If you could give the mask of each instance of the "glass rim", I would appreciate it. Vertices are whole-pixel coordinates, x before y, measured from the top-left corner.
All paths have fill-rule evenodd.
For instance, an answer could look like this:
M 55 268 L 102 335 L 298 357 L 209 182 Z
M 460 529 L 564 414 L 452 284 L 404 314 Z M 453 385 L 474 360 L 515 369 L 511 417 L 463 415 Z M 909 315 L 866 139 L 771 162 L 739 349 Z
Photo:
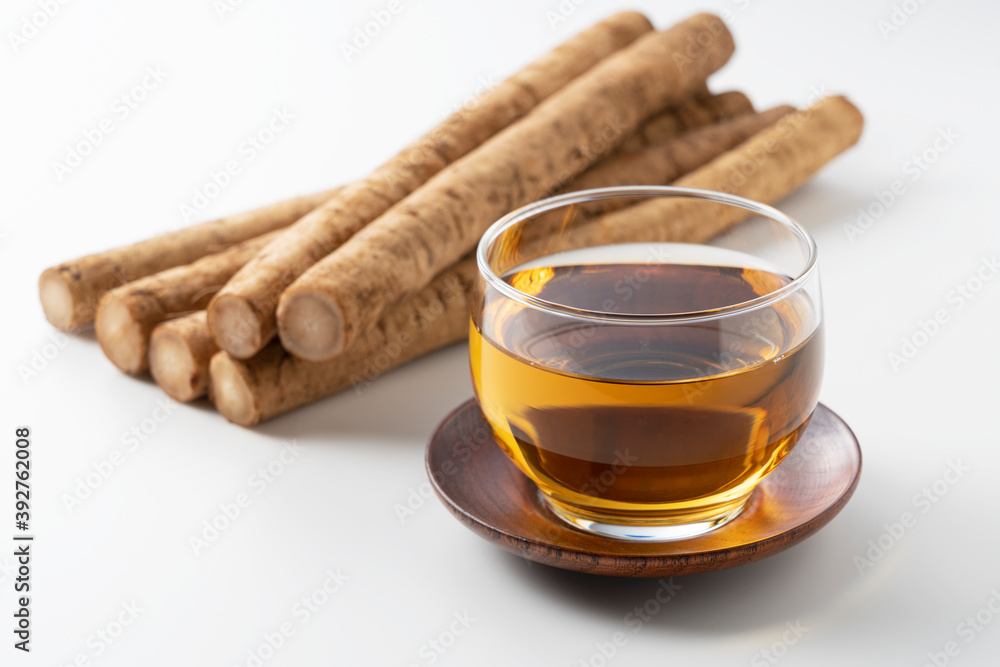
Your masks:
M 478 272 L 489 285 L 509 298 L 532 308 L 570 317 L 627 324 L 648 324 L 702 321 L 756 310 L 782 300 L 803 287 L 817 271 L 817 246 L 811 234 L 795 220 L 773 207 L 744 197 L 711 190 L 673 186 L 617 186 L 576 191 L 543 199 L 523 206 L 505 215 L 491 225 L 480 239 L 476 252 Z M 519 290 L 497 274 L 490 265 L 487 256 L 488 250 L 501 234 L 520 222 L 552 210 L 583 202 L 626 196 L 641 197 L 663 196 L 694 199 L 736 206 L 778 222 L 793 232 L 808 247 L 808 256 L 804 268 L 785 285 L 772 292 L 750 300 L 709 310 L 678 313 L 644 314 L 616 313 L 576 308 L 542 299 Z

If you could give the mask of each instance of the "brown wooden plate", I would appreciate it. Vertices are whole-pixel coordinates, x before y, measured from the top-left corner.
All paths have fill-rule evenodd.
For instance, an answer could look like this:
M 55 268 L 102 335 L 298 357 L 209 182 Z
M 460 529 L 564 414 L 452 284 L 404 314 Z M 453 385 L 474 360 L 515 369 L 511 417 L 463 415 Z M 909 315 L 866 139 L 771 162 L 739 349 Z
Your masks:
M 837 515 L 851 497 L 860 477 L 862 458 L 858 441 L 846 423 L 827 407 L 820 403 L 799 442 L 785 460 L 758 486 L 740 517 L 711 532 L 694 538 L 665 542 L 624 541 L 585 533 L 562 522 L 544 506 L 533 483 L 518 470 L 495 443 L 489 427 L 472 398 L 444 418 L 428 445 L 426 464 L 433 487 L 445 506 L 461 521 L 480 536 L 521 557 L 560 568 L 602 575 L 649 577 L 692 574 L 734 567 L 776 554 L 811 536 Z

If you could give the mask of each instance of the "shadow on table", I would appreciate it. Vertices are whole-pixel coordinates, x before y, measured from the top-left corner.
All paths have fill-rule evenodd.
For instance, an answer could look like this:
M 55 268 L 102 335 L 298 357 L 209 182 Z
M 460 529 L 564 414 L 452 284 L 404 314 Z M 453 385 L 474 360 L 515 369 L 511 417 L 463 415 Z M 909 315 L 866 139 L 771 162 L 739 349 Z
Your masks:
M 348 389 L 254 427 L 256 431 L 282 439 L 295 438 L 303 443 L 328 440 L 333 434 L 337 439 L 396 440 L 411 444 L 414 437 L 425 443 L 438 424 L 456 407 L 472 396 L 467 346 L 452 345 L 377 377 L 371 383 Z
M 858 526 L 868 522 L 849 505 L 832 523 L 801 544 L 769 558 L 732 569 L 690 576 L 641 579 L 588 575 L 527 562 L 506 552 L 497 552 L 500 565 L 535 591 L 561 601 L 575 610 L 603 620 L 626 632 L 666 630 L 722 636 L 755 631 L 823 614 L 841 615 L 879 588 L 879 582 L 860 577 L 853 561 Z M 680 586 L 668 603 L 656 602 L 656 594 L 671 584 Z
M 857 213 L 857 208 L 868 203 L 867 199 L 859 200 L 857 194 L 828 181 L 814 179 L 809 181 L 774 205 L 798 222 L 812 234 L 817 236 L 836 228 L 833 220 L 853 221 Z

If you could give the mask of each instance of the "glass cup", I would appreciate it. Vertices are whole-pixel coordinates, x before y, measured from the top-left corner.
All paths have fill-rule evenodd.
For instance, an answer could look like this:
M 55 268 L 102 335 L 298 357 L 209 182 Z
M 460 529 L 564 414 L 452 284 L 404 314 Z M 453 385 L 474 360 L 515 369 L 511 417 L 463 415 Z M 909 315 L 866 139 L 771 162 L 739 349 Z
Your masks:
M 802 227 L 774 208 L 723 193 L 672 187 L 627 187 L 581 191 L 547 199 L 512 212 L 494 224 L 481 239 L 477 253 L 479 275 L 472 302 L 470 358 L 477 401 L 500 447 L 537 486 L 542 501 L 557 517 L 582 530 L 621 539 L 662 540 L 690 538 L 723 525 L 740 514 L 757 484 L 788 454 L 806 426 L 817 403 L 823 365 L 822 314 L 815 242 Z

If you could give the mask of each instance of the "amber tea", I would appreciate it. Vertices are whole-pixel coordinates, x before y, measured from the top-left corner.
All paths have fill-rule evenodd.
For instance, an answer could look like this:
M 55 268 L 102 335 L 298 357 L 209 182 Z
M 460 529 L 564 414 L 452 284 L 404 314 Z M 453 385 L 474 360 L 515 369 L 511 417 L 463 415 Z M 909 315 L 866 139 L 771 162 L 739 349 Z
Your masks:
M 663 540 L 690 538 L 718 528 L 738 516 L 760 483 L 796 445 L 817 404 L 823 364 L 822 315 L 815 243 L 804 229 L 772 207 L 724 193 L 667 186 L 634 186 L 574 192 L 544 200 L 510 213 L 487 230 L 477 249 L 478 278 L 472 300 L 470 359 L 477 401 L 500 447 L 537 487 L 541 506 L 580 530 L 620 539 Z
M 684 318 L 683 314 L 711 313 L 776 293 L 792 279 L 768 270 L 753 258 L 730 250 L 687 244 L 637 244 L 579 250 L 539 260 L 503 275 L 503 281 L 535 300 L 573 309 L 582 317 L 566 317 L 503 298 L 487 299 L 471 330 L 471 365 L 477 397 L 500 445 L 535 483 L 556 512 L 582 526 L 617 522 L 660 525 L 722 522 L 739 512 L 757 482 L 790 451 L 815 408 L 822 370 L 822 345 L 817 313 L 805 293 L 735 316 Z M 604 321 L 599 313 L 636 317 L 636 322 Z M 666 314 L 677 320 L 642 322 Z

